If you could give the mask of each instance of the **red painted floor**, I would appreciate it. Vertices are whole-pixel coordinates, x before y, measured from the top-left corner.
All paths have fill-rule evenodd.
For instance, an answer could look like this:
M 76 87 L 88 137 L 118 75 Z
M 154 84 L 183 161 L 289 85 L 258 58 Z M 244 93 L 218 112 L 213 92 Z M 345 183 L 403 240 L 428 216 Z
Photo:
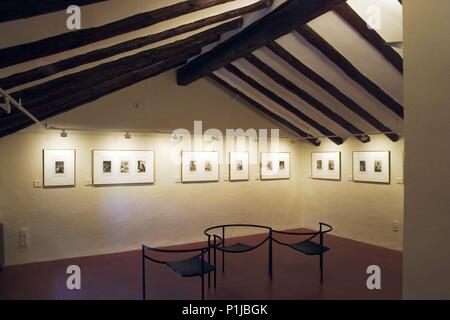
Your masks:
M 320 286 L 319 273 L 319 260 L 317 256 L 306 256 L 287 247 L 274 244 L 273 279 L 267 277 L 267 258 L 268 250 L 266 244 L 251 252 L 240 254 L 226 254 L 226 271 L 223 275 L 220 268 L 222 255 L 218 255 L 217 289 L 208 289 L 205 284 L 206 299 L 401 299 L 401 274 L 402 256 L 401 252 L 370 245 L 331 235 L 325 235 L 325 245 L 331 248 L 325 255 L 324 283 Z M 0 299 L 141 299 L 141 273 L 140 250 L 121 253 L 95 256 L 7 267 L 0 274 Z M 200 278 L 180 278 L 166 266 L 152 263 L 147 263 L 148 299 L 200 299 Z M 73 264 L 81 266 L 81 290 L 68 290 L 66 286 L 66 267 Z M 381 290 L 368 290 L 366 286 L 366 267 L 373 264 L 381 266 Z M 240 242 L 256 245 L 260 236 L 239 237 Z M 237 239 L 227 240 L 228 245 Z

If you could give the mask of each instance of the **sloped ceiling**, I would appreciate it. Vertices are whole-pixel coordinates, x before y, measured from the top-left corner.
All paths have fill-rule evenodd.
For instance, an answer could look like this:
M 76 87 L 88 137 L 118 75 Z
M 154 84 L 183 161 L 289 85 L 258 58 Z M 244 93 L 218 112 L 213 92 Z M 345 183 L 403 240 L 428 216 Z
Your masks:
M 392 139 L 392 132 L 400 136 L 403 131 L 403 118 L 391 110 L 334 62 L 295 30 L 277 39 L 269 39 L 313 72 L 322 82 L 314 81 L 314 77 L 304 75 L 285 59 L 271 49 L 270 43 L 252 52 L 253 58 L 267 66 L 284 80 L 300 90 L 301 97 L 280 84 L 245 57 L 236 60 L 214 72 L 215 78 L 224 81 L 236 90 L 266 108 L 269 112 L 281 117 L 305 133 L 314 137 L 347 137 L 358 132 L 368 134 L 384 132 Z M 66 70 L 52 70 L 51 74 L 7 88 L 7 92 L 17 98 L 22 97 L 23 105 L 41 120 L 81 105 L 121 88 L 192 60 L 197 56 L 214 49 L 218 43 L 228 40 L 251 24 L 267 15 L 286 1 L 268 1 L 236 0 L 218 4 L 146 27 L 65 51 L 0 68 L 0 89 L 8 77 L 43 66 L 54 66 L 59 61 L 141 37 L 154 34 L 209 17 L 259 3 L 260 7 L 255 7 L 243 16 L 242 22 L 219 30 L 220 40 L 198 42 L 191 55 L 186 55 L 171 64 L 164 64 L 169 58 L 165 56 L 162 67 L 153 73 L 154 65 L 144 66 L 150 71 L 127 80 L 122 86 L 107 78 L 92 78 L 94 88 L 99 88 L 97 94 L 84 90 L 91 100 L 76 99 L 69 104 L 55 93 L 58 84 L 62 91 L 77 88 L 78 83 L 67 82 L 66 77 L 85 71 L 86 76 L 91 77 L 89 69 L 109 62 L 114 66 L 123 59 L 153 48 L 160 48 L 199 34 L 241 16 L 236 14 L 225 20 L 147 45 L 73 67 Z M 308 26 L 350 62 L 357 70 L 395 102 L 402 106 L 402 73 L 351 25 L 336 12 L 330 11 L 309 22 Z M 0 57 L 4 49 L 28 43 L 67 32 L 65 28 L 66 11 L 57 11 L 42 15 L 0 23 L 0 30 L 3 36 L 0 40 Z M 134 15 L 175 4 L 180 1 L 144 1 L 132 0 L 126 1 L 110 0 L 82 6 L 82 28 L 96 27 Z M 360 18 L 368 21 L 379 13 L 380 21 L 379 28 L 375 30 L 386 42 L 402 40 L 401 4 L 396 0 L 347 0 L 348 4 Z M 15 110 L 9 115 L 0 109 L 0 137 L 12 133 L 34 123 Z M 237 75 L 242 73 L 254 80 L 250 84 Z M 202 53 L 195 51 L 203 46 Z

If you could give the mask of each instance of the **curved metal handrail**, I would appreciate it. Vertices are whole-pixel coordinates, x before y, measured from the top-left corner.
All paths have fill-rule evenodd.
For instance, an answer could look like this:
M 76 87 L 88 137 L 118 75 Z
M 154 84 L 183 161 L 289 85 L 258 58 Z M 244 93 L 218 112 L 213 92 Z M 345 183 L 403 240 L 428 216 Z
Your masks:
M 324 234 L 332 231 L 333 229 L 331 225 L 324 223 L 320 222 L 319 225 L 320 226 L 325 226 L 329 228 L 327 230 L 323 230 L 307 232 L 299 232 L 281 231 L 273 229 L 272 232 L 274 233 L 290 235 L 316 235 L 320 233 L 322 233 Z
M 225 224 L 223 225 L 218 225 L 211 227 L 208 228 L 204 230 L 204 234 L 207 236 L 212 236 L 212 234 L 209 234 L 208 231 L 215 229 L 221 228 L 236 227 L 244 227 L 261 228 L 265 229 L 272 230 L 272 228 L 267 226 L 251 224 Z
M 196 248 L 190 249 L 165 249 L 153 248 L 144 244 L 142 244 L 142 248 L 144 257 L 156 263 L 162 264 L 166 264 L 171 261 L 164 261 L 153 258 L 145 254 L 146 251 L 150 251 L 164 253 L 184 253 L 195 252 L 199 252 L 198 254 L 193 256 L 194 257 L 199 257 L 207 253 L 210 248 L 209 246 L 205 247 Z
M 259 243 L 246 250 L 238 251 L 227 250 L 223 248 L 224 246 L 224 239 L 218 235 L 214 233 L 208 233 L 212 230 L 217 229 L 222 229 L 222 233 L 227 229 L 225 228 L 242 227 L 257 228 L 269 230 L 270 233 L 272 230 L 272 228 L 267 226 L 252 224 L 226 224 L 222 225 L 218 225 L 210 227 L 203 231 L 205 235 L 208 236 L 208 242 L 210 242 L 210 237 L 212 237 L 220 239 L 220 242 L 216 244 L 215 248 L 222 252 L 233 253 L 243 253 L 248 252 L 262 246 L 265 242 L 271 238 L 270 234 L 264 239 Z
M 319 231 L 303 232 L 294 232 L 284 231 L 272 230 L 272 233 L 277 234 L 293 235 L 304 236 L 309 236 L 307 235 L 311 236 L 303 241 L 308 241 L 313 239 L 314 238 L 318 235 L 322 236 L 327 233 L 331 232 L 334 228 L 330 225 L 325 223 L 319 222 L 319 227 L 320 227 Z M 290 246 L 291 244 L 278 240 L 273 237 L 272 236 L 272 240 L 277 243 L 281 245 L 283 245 Z M 328 229 L 326 230 L 322 230 L 323 226 L 327 227 Z
M 256 249 L 262 245 L 270 239 L 270 236 L 268 236 L 262 241 L 258 244 L 253 246 L 249 246 L 250 248 L 245 250 L 237 251 L 227 250 L 220 247 L 217 247 L 217 250 L 230 253 L 243 253 L 248 252 L 252 250 Z

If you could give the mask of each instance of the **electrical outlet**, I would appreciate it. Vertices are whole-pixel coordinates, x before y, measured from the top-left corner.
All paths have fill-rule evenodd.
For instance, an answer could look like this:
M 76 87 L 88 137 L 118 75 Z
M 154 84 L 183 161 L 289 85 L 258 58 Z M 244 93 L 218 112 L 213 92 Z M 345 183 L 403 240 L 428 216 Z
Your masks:
M 181 178 L 180 177 L 176 177 L 175 182 L 176 183 L 181 183 Z
M 397 184 L 403 184 L 403 178 L 397 178 Z
M 92 185 L 92 179 L 88 178 L 84 181 L 85 186 L 89 186 Z
M 400 229 L 400 222 L 397 220 L 393 220 L 392 225 L 392 229 L 394 232 L 398 232 Z
M 19 234 L 19 238 L 21 248 L 22 247 L 27 247 L 30 243 L 30 233 L 29 228 L 21 228 Z
M 223 180 L 226 181 L 230 180 L 229 179 L 227 175 L 225 175 L 224 177 L 223 175 Z
M 348 176 L 348 181 L 353 181 L 353 176 L 351 175 Z
M 35 180 L 34 183 L 34 188 L 40 188 L 42 187 L 42 183 L 41 180 Z

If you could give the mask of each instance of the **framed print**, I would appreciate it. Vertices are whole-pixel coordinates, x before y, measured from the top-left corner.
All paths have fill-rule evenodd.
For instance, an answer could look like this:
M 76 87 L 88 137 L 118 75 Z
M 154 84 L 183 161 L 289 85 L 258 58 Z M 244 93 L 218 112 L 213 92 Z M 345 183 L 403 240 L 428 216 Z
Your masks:
M 249 180 L 249 156 L 248 152 L 230 152 L 229 165 L 229 181 L 236 181 Z
M 139 151 L 111 150 L 93 150 L 93 185 L 133 184 L 147 184 L 154 183 L 154 151 L 148 150 Z
M 71 186 L 75 186 L 75 155 L 76 151 L 72 149 L 70 150 L 48 150 L 43 150 L 43 186 L 46 187 Z
M 211 151 L 212 152 L 198 152 L 182 151 L 181 178 L 181 182 L 200 182 L 215 181 L 219 181 L 219 153 Z
M 337 180 L 341 180 L 341 156 L 340 152 L 313 152 L 311 158 L 311 177 L 314 179 Z
M 353 180 L 359 182 L 390 183 L 390 151 L 371 151 L 369 152 L 353 152 Z
M 260 165 L 261 167 L 261 180 L 280 179 L 290 179 L 290 154 L 286 152 L 275 153 L 263 152 L 261 155 L 261 161 Z

